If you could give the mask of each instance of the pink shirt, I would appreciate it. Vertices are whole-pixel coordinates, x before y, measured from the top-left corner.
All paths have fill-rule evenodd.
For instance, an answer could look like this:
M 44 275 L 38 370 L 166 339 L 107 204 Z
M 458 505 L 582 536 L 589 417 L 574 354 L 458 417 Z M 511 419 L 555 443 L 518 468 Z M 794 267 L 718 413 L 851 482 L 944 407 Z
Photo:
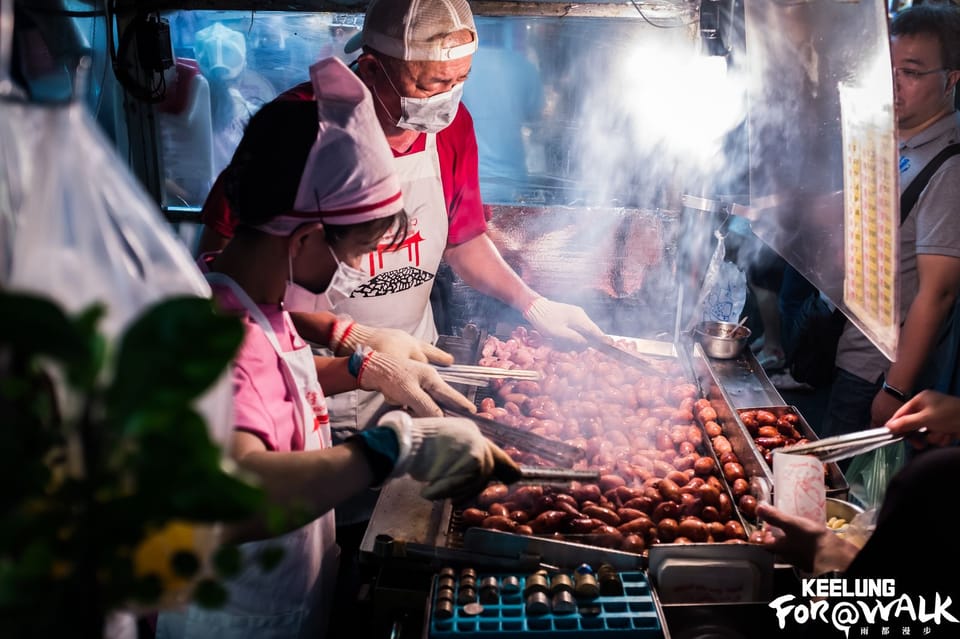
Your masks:
M 229 289 L 219 286 L 213 286 L 214 297 L 224 311 L 241 313 L 244 318 L 245 338 L 233 362 L 232 372 L 235 429 L 253 434 L 261 439 L 269 451 L 287 452 L 304 450 L 303 434 L 297 426 L 296 412 L 299 398 L 290 394 L 286 386 L 282 362 L 264 332 L 250 317 Z M 296 332 L 288 313 L 280 310 L 274 305 L 260 305 L 259 307 L 270 322 L 284 351 L 304 347 L 305 343 Z

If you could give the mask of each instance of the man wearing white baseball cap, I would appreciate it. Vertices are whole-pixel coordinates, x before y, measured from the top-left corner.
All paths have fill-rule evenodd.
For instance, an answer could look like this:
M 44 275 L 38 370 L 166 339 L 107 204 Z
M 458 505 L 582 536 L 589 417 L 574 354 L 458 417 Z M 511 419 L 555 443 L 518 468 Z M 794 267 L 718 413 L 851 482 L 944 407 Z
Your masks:
M 158 638 L 323 638 L 336 577 L 339 551 L 335 541 L 333 508 L 347 498 L 404 473 L 425 483 L 422 493 L 426 498 L 464 497 L 480 491 L 493 472 L 516 476 L 516 467 L 505 453 L 483 437 L 471 421 L 458 418 L 413 418 L 399 410 L 385 414 L 375 426 L 334 447 L 331 443 L 329 415 L 311 349 L 299 336 L 282 304 L 295 270 L 306 267 L 315 280 L 326 279 L 328 289 L 337 282 L 344 264 L 354 263 L 391 228 L 401 242 L 409 228 L 391 154 L 378 125 L 369 91 L 341 61 L 330 57 L 310 67 L 318 102 L 277 102 L 266 106 L 253 117 L 226 173 L 226 189 L 239 223 L 235 239 L 221 252 L 201 258 L 220 308 L 241 317 L 247 334 L 232 367 L 234 394 L 234 433 L 230 452 L 240 467 L 256 476 L 272 502 L 304 509 L 316 519 L 281 536 L 239 545 L 245 561 L 241 573 L 225 582 L 229 597 L 224 607 L 213 611 L 191 606 L 184 611 L 160 613 L 157 634 Z M 369 356 L 328 361 L 340 371 L 327 370 L 327 377 L 348 386 L 362 383 L 368 367 L 374 365 Z M 265 548 L 283 548 L 281 563 L 265 573 L 255 559 Z M 264 538 L 264 528 L 254 523 L 231 531 L 236 541 Z

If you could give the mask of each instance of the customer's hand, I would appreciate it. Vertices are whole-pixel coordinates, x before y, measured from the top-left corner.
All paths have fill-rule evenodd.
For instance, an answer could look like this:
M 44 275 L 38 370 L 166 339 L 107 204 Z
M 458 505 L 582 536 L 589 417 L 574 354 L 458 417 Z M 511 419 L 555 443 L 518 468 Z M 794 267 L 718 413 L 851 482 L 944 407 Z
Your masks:
M 421 362 L 448 366 L 454 363 L 454 356 L 427 342 L 416 338 L 405 332 L 397 329 L 371 327 L 360 324 L 351 320 L 338 318 L 334 324 L 331 334 L 331 348 L 336 354 L 349 355 L 359 346 L 368 347 L 373 350 L 391 355 L 400 359 L 410 359 Z
M 922 428 L 927 428 L 926 441 L 931 444 L 941 446 L 949 445 L 960 433 L 960 398 L 930 390 L 925 390 L 915 396 L 902 405 L 885 425 L 891 432 L 898 435 L 906 435 Z
M 401 451 L 392 476 L 406 474 L 427 484 L 421 492 L 424 497 L 430 499 L 454 498 L 461 499 L 473 496 L 484 488 L 492 476 L 519 475 L 519 469 L 506 453 L 482 435 L 473 422 L 464 418 L 412 418 L 402 411 L 392 411 L 381 418 L 378 425 L 394 429 Z
M 840 538 L 826 526 L 826 522 L 816 522 L 805 518 L 789 515 L 768 504 L 759 504 L 757 510 L 757 516 L 766 523 L 774 526 L 780 530 L 765 529 L 764 545 L 788 562 L 806 572 L 816 575 L 835 570 L 845 571 L 859 550 L 856 546 Z
M 537 330 L 544 335 L 581 344 L 586 342 L 583 335 L 592 334 L 598 337 L 603 337 L 604 333 L 588 316 L 581 307 L 552 301 L 540 296 L 523 312 L 523 316 Z
M 444 381 L 432 366 L 417 361 L 399 358 L 373 350 L 365 356 L 357 378 L 361 389 L 381 392 L 389 405 L 409 407 L 415 415 L 422 417 L 440 417 L 443 413 L 437 402 L 475 412 L 476 408 L 469 400 Z

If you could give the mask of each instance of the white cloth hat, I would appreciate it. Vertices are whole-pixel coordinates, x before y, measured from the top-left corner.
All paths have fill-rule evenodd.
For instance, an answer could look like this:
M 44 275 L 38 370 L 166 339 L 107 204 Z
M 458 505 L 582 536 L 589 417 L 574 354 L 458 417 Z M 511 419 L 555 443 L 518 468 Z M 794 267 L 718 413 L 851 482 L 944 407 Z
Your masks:
M 243 34 L 238 31 L 226 27 L 218 22 L 201 30 L 196 33 L 194 48 L 197 61 L 205 75 L 214 76 L 227 80 L 236 78 L 242 71 L 245 64 L 246 50 L 246 42 Z
M 351 53 L 365 46 L 387 55 L 404 61 L 444 61 L 462 58 L 473 54 L 478 49 L 478 37 L 472 13 L 467 0 L 374 0 L 368 7 L 362 31 L 349 40 L 345 46 L 345 53 Z M 451 47 L 443 47 L 443 41 L 447 35 L 467 29 L 474 35 L 471 42 Z
M 395 171 L 393 156 L 375 113 L 370 92 L 357 76 L 338 59 L 331 56 L 310 66 L 310 74 L 318 107 L 319 127 L 317 137 L 309 153 L 298 188 L 293 210 L 256 228 L 275 235 L 287 235 L 302 224 L 317 221 L 339 225 L 349 225 L 391 216 L 404 210 L 400 182 Z

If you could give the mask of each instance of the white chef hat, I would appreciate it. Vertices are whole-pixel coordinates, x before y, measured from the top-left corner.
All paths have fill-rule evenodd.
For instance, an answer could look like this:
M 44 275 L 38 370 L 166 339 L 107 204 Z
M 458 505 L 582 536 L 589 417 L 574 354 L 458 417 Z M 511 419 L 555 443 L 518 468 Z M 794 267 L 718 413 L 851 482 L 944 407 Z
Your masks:
M 351 53 L 365 46 L 397 59 L 409 61 L 444 61 L 462 58 L 473 54 L 478 49 L 478 38 L 473 16 L 467 0 L 373 0 L 367 10 L 362 31 L 350 39 L 345 46 L 345 53 Z M 472 42 L 450 47 L 443 47 L 445 36 L 468 29 L 473 35 Z
M 317 137 L 310 150 L 299 184 L 293 209 L 256 228 L 275 235 L 287 235 L 301 224 L 313 221 L 339 225 L 350 225 L 395 215 L 403 210 L 403 202 L 392 154 L 374 110 L 371 94 L 358 77 L 337 58 L 329 57 L 310 66 L 310 73 L 318 108 L 319 125 Z
M 194 47 L 197 61 L 205 75 L 227 80 L 237 78 L 244 68 L 246 55 L 246 42 L 243 34 L 238 31 L 225 27 L 222 23 L 218 22 L 201 30 L 196 33 Z

